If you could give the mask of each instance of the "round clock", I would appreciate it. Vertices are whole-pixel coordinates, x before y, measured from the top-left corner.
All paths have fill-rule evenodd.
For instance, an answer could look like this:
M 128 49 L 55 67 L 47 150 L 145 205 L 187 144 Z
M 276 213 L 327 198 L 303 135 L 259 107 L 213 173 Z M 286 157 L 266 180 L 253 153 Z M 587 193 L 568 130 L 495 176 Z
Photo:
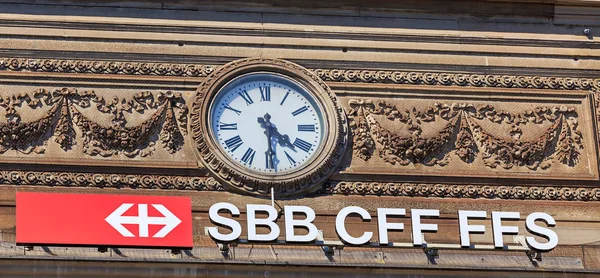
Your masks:
M 210 109 L 209 120 L 211 132 L 222 151 L 226 153 L 230 159 L 248 170 L 268 175 L 277 175 L 298 169 L 306 165 L 319 149 L 325 131 L 323 121 L 324 112 L 316 100 L 306 88 L 291 79 L 279 74 L 266 72 L 259 72 L 243 75 L 235 78 L 226 85 L 217 93 Z
M 347 141 L 347 129 L 345 116 L 335 97 L 329 88 L 320 78 L 298 65 L 286 61 L 273 59 L 247 59 L 230 63 L 218 69 L 206 79 L 199 88 L 197 97 L 192 108 L 192 129 L 201 162 L 209 169 L 216 178 L 230 188 L 260 195 L 268 194 L 271 188 L 276 189 L 278 195 L 288 196 L 318 188 L 334 170 L 341 160 Z

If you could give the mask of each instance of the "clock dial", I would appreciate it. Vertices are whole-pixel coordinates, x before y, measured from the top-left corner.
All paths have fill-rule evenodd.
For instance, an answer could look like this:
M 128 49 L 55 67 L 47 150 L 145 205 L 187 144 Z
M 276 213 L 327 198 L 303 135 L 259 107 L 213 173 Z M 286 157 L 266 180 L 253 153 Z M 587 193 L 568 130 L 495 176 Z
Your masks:
M 215 140 L 223 151 L 232 160 L 239 165 L 252 171 L 269 174 L 276 174 L 285 173 L 302 168 L 316 155 L 322 142 L 324 131 L 322 110 L 311 94 L 298 83 L 286 77 L 271 73 L 253 73 L 236 78 L 223 87 L 217 94 L 211 106 L 210 121 L 211 129 Z

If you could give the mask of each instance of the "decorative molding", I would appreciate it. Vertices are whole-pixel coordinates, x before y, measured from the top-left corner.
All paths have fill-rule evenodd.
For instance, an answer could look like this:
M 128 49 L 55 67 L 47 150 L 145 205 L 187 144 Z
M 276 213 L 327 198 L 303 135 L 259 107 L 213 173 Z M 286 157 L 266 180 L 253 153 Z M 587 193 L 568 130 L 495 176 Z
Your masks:
M 318 193 L 323 194 L 354 195 L 397 196 L 410 197 L 465 198 L 509 199 L 546 200 L 581 201 L 600 201 L 600 188 L 587 187 L 553 186 L 531 186 L 533 187 L 517 186 L 480 185 L 458 184 L 443 184 L 376 182 L 361 182 L 331 181 L 323 185 L 323 187 Z
M 505 75 L 490 75 L 463 73 L 410 72 L 400 71 L 351 70 L 335 69 L 313 69 L 315 74 L 325 81 L 344 82 L 381 83 L 427 85 L 454 86 L 489 87 L 516 88 L 548 89 L 559 90 L 589 90 L 593 88 L 600 89 L 600 79 L 582 78 L 572 78 L 529 76 Z
M 182 64 L 164 63 L 128 62 L 110 61 L 71 60 L 49 59 L 4 58 L 3 58 L 0 58 L 0 70 L 17 71 L 44 72 L 79 73 L 100 74 L 148 75 L 175 76 L 204 77 L 213 72 L 216 67 L 211 65 Z
M 539 186 L 534 187 L 518 186 L 480 185 L 456 184 L 397 183 L 357 181 L 352 182 L 340 181 L 329 181 L 315 194 L 322 195 L 351 195 L 364 196 L 368 195 L 381 196 L 461 198 L 514 199 L 542 200 L 585 201 L 600 201 L 600 188 L 575 187 Z M 29 185 L 52 186 L 106 188 L 156 189 L 167 190 L 226 191 L 220 182 L 210 177 L 197 177 L 185 176 L 96 173 L 20 171 L 0 171 L 0 185 Z
M 60 172 L 17 171 L 0 171 L 0 184 L 5 185 L 32 185 L 55 186 L 78 187 L 116 188 L 167 189 L 189 190 L 210 191 L 223 191 L 221 184 L 214 179 L 209 177 L 200 177 L 165 175 L 151 175 L 129 174 Z
M 593 94 L 593 99 L 595 107 L 595 110 L 596 126 L 598 137 L 599 139 L 596 140 L 600 140 L 600 89 L 594 89 L 596 90 L 592 90 Z M 597 143 L 600 144 L 600 142 Z
M 77 143 L 74 125 L 79 128 L 83 137 L 83 153 L 92 156 L 98 155 L 107 157 L 121 153 L 129 157 L 150 155 L 154 149 L 154 144 L 152 136 L 158 133 L 158 139 L 166 150 L 172 153 L 179 151 L 183 145 L 183 140 L 187 132 L 187 119 L 188 109 L 180 93 L 168 92 L 163 93 L 139 92 L 128 100 L 116 97 L 109 101 L 91 91 L 79 91 L 75 89 L 64 88 L 51 91 L 42 89 L 29 93 L 0 97 L 0 107 L 6 109 L 6 123 L 0 123 L 0 154 L 10 150 L 16 150 L 23 153 L 44 153 L 47 140 L 53 136 L 63 151 L 69 151 Z M 93 106 L 101 113 L 110 114 L 112 119 L 112 126 L 103 126 L 86 116 L 80 111 Z M 22 122 L 21 113 L 15 108 L 26 106 L 32 109 L 43 108 L 50 108 L 41 119 L 29 122 Z M 130 113 L 134 111 L 138 113 L 150 112 L 156 110 L 148 119 L 138 126 L 128 127 L 124 112 Z
M 342 160 L 348 141 L 348 127 L 345 114 L 335 95 L 324 82 L 308 70 L 296 64 L 287 61 L 276 59 L 258 59 L 246 59 L 234 61 L 221 67 L 205 79 L 198 89 L 196 97 L 192 107 L 191 122 L 192 133 L 199 155 L 200 160 L 212 174 L 230 188 L 242 192 L 256 195 L 269 196 L 271 187 L 275 189 L 279 196 L 291 196 L 309 192 L 319 187 L 335 171 Z M 210 112 L 210 107 L 214 97 L 224 84 L 242 74 L 259 71 L 278 73 L 288 76 L 305 86 L 322 106 L 326 115 L 325 120 L 327 133 L 324 137 L 321 150 L 316 153 L 315 157 L 302 168 L 294 172 L 266 178 L 262 175 L 253 173 L 236 165 L 222 152 L 213 140 L 207 119 Z
M 403 84 L 486 87 L 547 89 L 570 90 L 581 90 L 600 89 L 600 79 L 584 78 L 575 78 L 510 75 L 491 75 L 472 73 L 416 72 L 401 71 L 350 69 L 308 69 L 324 81 L 344 82 Z M 77 73 L 112 74 L 135 75 L 184 76 L 206 77 L 221 66 L 177 63 L 153 63 L 118 61 L 84 60 L 40 59 L 17 58 L 0 58 L 0 70 L 11 71 L 54 72 Z
M 353 147 L 355 156 L 368 161 L 375 151 L 385 162 L 396 165 L 420 164 L 428 166 L 438 165 L 443 166 L 447 165 L 450 154 L 454 153 L 463 161 L 469 163 L 474 161 L 480 152 L 485 166 L 492 168 L 500 167 L 510 169 L 517 166 L 523 166 L 532 170 L 549 168 L 555 160 L 569 166 L 574 166 L 579 162 L 580 150 L 583 149 L 581 133 L 578 129 L 578 116 L 574 109 L 566 106 L 539 107 L 521 114 L 499 111 L 490 105 L 482 105 L 476 108 L 473 104 L 459 103 L 446 104 L 438 103 L 419 112 L 415 108 L 401 111 L 390 103 L 359 99 L 353 99 L 348 101 L 350 108 L 348 115 L 353 136 Z M 546 123 L 552 124 L 543 134 L 533 141 L 522 141 L 522 126 L 529 124 L 539 125 Z M 486 120 L 495 125 L 501 124 L 511 127 L 510 136 L 512 140 L 500 139 L 489 133 L 481 124 L 480 120 Z M 423 124 L 443 121 L 444 128 L 431 138 L 422 138 Z M 381 126 L 381 120 L 403 123 L 409 135 L 402 135 Z

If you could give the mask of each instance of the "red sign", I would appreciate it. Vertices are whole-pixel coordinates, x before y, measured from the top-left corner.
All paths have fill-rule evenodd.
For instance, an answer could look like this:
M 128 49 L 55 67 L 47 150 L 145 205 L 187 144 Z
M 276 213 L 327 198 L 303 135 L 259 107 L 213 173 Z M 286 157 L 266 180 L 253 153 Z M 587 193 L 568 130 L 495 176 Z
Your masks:
M 136 196 L 122 195 L 74 194 L 60 194 L 17 192 L 16 219 L 16 240 L 18 244 L 45 245 L 75 245 L 148 247 L 193 248 L 192 231 L 191 200 L 187 197 Z

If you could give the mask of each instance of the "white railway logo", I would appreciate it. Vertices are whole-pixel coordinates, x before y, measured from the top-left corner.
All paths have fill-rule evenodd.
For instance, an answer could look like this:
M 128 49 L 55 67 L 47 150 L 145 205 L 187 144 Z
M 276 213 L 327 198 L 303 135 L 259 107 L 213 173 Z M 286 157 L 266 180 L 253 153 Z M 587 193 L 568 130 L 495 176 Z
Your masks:
M 164 217 L 154 217 L 148 215 L 148 204 L 138 204 L 138 216 L 123 216 L 124 213 L 135 205 L 131 203 L 124 203 L 104 219 L 107 222 L 124 237 L 136 237 L 133 233 L 123 226 L 123 224 L 134 224 L 138 225 L 139 229 L 138 237 L 142 238 L 149 237 L 149 225 L 164 225 L 164 227 L 151 237 L 155 238 L 163 238 L 167 235 L 182 222 L 182 221 L 163 205 L 161 204 L 151 204 L 155 209 L 161 213 Z

